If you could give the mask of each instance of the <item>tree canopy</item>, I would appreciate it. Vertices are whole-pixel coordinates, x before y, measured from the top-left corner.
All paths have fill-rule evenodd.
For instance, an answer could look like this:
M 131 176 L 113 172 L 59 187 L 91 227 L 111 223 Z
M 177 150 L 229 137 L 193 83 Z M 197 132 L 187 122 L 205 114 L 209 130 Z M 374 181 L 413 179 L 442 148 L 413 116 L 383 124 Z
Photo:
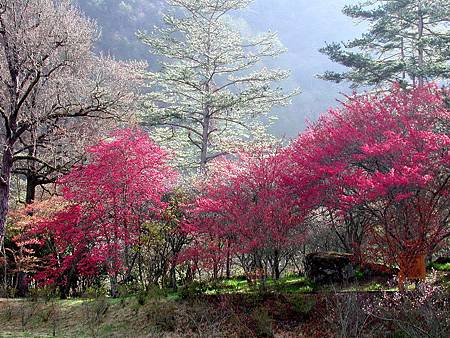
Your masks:
M 450 35 L 448 28 L 450 20 L 450 3 L 446 0 L 378 0 L 368 1 L 355 5 L 349 5 L 344 8 L 343 13 L 352 18 L 368 23 L 368 30 L 359 38 L 346 42 L 328 44 L 320 50 L 332 60 L 350 69 L 344 72 L 329 71 L 319 75 L 323 79 L 337 82 L 346 81 L 351 82 L 353 86 L 370 85 L 390 85 L 396 82 L 416 86 L 423 86 L 425 82 L 435 80 L 446 79 L 450 78 Z

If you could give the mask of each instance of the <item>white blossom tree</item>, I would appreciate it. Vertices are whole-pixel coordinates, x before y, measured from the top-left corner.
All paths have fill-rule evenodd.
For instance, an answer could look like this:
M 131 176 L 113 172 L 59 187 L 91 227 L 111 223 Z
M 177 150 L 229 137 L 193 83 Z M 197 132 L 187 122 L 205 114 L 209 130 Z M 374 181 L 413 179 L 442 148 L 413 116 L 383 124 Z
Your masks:
M 9 208 L 11 185 L 11 176 L 14 172 L 36 180 L 33 185 L 46 183 L 56 178 L 55 174 L 63 169 L 64 165 L 73 163 L 71 156 L 77 156 L 77 151 L 92 134 L 89 130 L 101 127 L 95 120 L 117 118 L 133 109 L 143 65 L 117 62 L 108 58 L 96 56 L 93 52 L 93 43 L 98 35 L 95 24 L 72 6 L 70 0 L 0 0 L 0 140 L 1 144 L 0 193 L 0 245 L 4 240 L 6 219 Z M 90 122 L 84 122 L 88 117 Z
M 144 120 L 148 125 L 157 127 L 154 134 L 175 150 L 178 158 L 185 159 L 184 165 L 191 166 L 196 165 L 202 168 L 211 160 L 227 152 L 233 147 L 245 140 L 257 138 L 265 129 L 260 119 L 276 106 L 286 105 L 297 91 L 287 93 L 276 84 L 290 75 L 286 70 L 264 68 L 264 60 L 276 57 L 285 51 L 275 34 L 270 32 L 249 38 L 244 37 L 236 27 L 230 15 L 233 11 L 245 8 L 251 1 L 247 0 L 166 0 L 174 10 L 163 16 L 164 26 L 157 28 L 150 34 L 139 32 L 139 38 L 150 47 L 151 52 L 162 57 L 161 68 L 148 74 L 150 87 Z

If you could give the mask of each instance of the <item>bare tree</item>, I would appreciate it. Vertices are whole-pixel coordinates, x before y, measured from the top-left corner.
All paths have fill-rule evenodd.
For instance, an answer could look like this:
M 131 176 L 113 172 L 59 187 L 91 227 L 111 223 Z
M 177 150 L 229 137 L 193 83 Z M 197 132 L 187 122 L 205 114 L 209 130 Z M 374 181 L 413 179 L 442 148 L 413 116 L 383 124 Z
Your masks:
M 33 198 L 32 188 L 54 179 L 56 173 L 72 162 L 69 149 L 75 151 L 83 145 L 83 136 L 90 136 L 89 129 L 96 128 L 91 119 L 86 123 L 85 118 L 103 119 L 118 118 L 131 111 L 136 100 L 143 64 L 118 62 L 108 58 L 96 56 L 93 52 L 93 43 L 98 35 L 95 24 L 84 16 L 66 0 L 0 0 L 0 114 L 2 118 L 0 129 L 1 154 L 2 158 L 0 173 L 0 244 L 5 236 L 5 224 L 10 201 L 11 175 L 15 172 L 24 175 L 31 180 L 28 201 Z M 71 129 L 71 134 L 66 132 Z

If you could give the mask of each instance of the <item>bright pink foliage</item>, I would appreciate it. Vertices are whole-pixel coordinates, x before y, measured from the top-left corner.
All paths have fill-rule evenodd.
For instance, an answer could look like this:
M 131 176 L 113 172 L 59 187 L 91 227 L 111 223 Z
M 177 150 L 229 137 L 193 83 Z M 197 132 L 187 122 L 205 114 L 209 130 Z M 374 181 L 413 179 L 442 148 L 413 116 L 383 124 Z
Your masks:
M 184 228 L 194 236 L 194 244 L 185 254 L 185 258 L 194 257 L 204 263 L 208 262 L 212 265 L 223 264 L 226 254 L 249 254 L 264 250 L 282 250 L 290 244 L 297 243 L 303 239 L 303 233 L 297 229 L 301 222 L 301 214 L 296 210 L 293 197 L 281 182 L 282 173 L 286 166 L 281 155 L 271 153 L 272 149 L 254 149 L 250 152 L 240 152 L 230 159 L 223 159 L 216 160 L 192 212 L 194 217 Z
M 340 108 L 330 111 L 283 151 L 258 148 L 216 159 L 201 186 L 199 195 L 181 229 L 193 239 L 191 245 L 177 257 L 179 261 L 189 261 L 212 268 L 214 276 L 231 256 L 267 257 L 304 241 L 305 228 L 302 223 L 307 215 L 313 215 L 323 222 L 329 210 L 343 222 L 355 213 L 362 216 L 365 238 L 356 249 L 367 259 L 378 262 L 381 258 L 389 263 L 398 263 L 401 257 L 432 253 L 450 234 L 448 226 L 450 198 L 450 114 L 444 98 L 449 93 L 432 85 L 407 91 L 395 85 L 389 93 L 370 94 L 352 97 Z M 71 202 L 71 207 L 57 214 L 55 218 L 37 224 L 32 231 L 54 245 L 47 268 L 38 276 L 63 285 L 69 271 L 76 270 L 76 274 L 91 277 L 104 268 L 111 276 L 129 268 L 128 250 L 139 243 L 143 222 L 158 217 L 164 207 L 161 198 L 175 174 L 168 166 L 166 154 L 141 131 L 125 130 L 113 134 L 111 138 L 89 149 L 89 161 L 61 179 L 65 199 Z
M 389 93 L 352 97 L 339 109 L 332 110 L 313 125 L 293 143 L 289 152 L 290 174 L 284 177 L 286 184 L 295 188 L 300 207 L 312 209 L 323 207 L 339 211 L 343 218 L 347 211 L 357 207 L 368 216 L 367 229 L 370 240 L 365 250 L 371 254 L 376 253 L 393 262 L 402 254 L 429 253 L 435 249 L 436 245 L 448 236 L 450 157 L 449 151 L 450 143 L 449 131 L 450 113 L 444 101 L 444 92 L 433 85 L 423 89 L 405 90 L 395 85 Z
M 87 163 L 75 168 L 60 180 L 65 199 L 71 202 L 72 206 L 56 215 L 55 218 L 38 223 L 33 230 L 34 234 L 50 238 L 54 246 L 45 270 L 36 276 L 51 283 L 64 284 L 69 271 L 87 277 L 95 275 L 99 268 L 103 268 L 110 274 L 115 274 L 127 268 L 127 249 L 139 243 L 141 227 L 144 222 L 158 217 L 164 206 L 162 197 L 174 177 L 174 172 L 167 166 L 167 154 L 149 138 L 147 134 L 139 130 L 129 129 L 117 131 L 110 138 L 88 149 L 89 158 Z

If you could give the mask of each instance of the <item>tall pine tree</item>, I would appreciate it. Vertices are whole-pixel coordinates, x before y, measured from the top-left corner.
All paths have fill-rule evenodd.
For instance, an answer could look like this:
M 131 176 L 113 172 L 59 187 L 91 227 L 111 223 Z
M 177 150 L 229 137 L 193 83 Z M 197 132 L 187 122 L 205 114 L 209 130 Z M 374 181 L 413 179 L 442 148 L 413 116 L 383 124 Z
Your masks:
M 328 71 L 318 77 L 335 82 L 350 81 L 354 86 L 363 85 L 383 85 L 395 82 L 413 86 L 422 86 L 429 80 L 450 79 L 450 0 L 371 0 L 354 5 L 344 7 L 343 13 L 352 18 L 368 22 L 368 31 L 359 38 L 346 42 L 328 44 L 320 51 L 328 56 L 331 60 L 349 68 L 348 72 L 339 72 Z
M 284 51 L 275 33 L 268 33 L 250 38 L 244 38 L 230 15 L 234 11 L 245 8 L 251 0 L 166 0 L 173 7 L 174 11 L 163 16 L 164 26 L 156 29 L 152 34 L 139 33 L 141 40 L 150 47 L 152 53 L 161 57 L 161 69 L 148 74 L 150 85 L 150 91 L 147 103 L 147 112 L 144 118 L 150 126 L 158 126 L 153 134 L 165 139 L 166 143 L 175 150 L 179 158 L 185 158 L 183 165 L 188 167 L 197 166 L 204 167 L 210 160 L 228 152 L 230 147 L 235 146 L 244 139 L 254 139 L 263 128 L 259 118 L 271 111 L 273 107 L 287 104 L 294 93 L 285 93 L 276 83 L 284 79 L 290 74 L 286 71 L 264 67 L 263 61 L 277 56 Z

